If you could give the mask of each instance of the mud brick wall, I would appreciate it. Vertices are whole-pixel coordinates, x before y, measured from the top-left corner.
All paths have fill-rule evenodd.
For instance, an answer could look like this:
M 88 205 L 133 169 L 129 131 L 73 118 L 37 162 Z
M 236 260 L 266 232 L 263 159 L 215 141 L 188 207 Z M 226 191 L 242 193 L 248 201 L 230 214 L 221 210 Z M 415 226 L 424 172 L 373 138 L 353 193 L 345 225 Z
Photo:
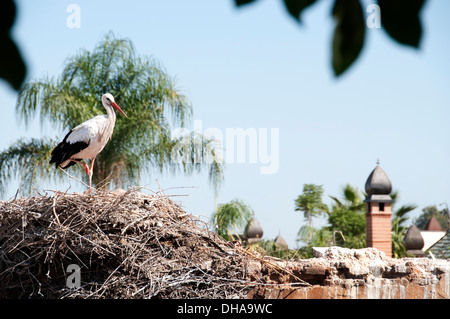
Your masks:
M 251 298 L 264 298 L 275 299 L 286 298 L 309 299 L 450 299 L 450 260 L 422 258 L 408 258 L 396 259 L 388 257 L 382 252 L 374 248 L 356 249 L 349 249 L 338 247 L 330 247 L 320 257 L 294 261 L 287 261 L 279 259 L 271 259 L 269 263 L 254 261 L 247 266 L 251 279 L 258 279 L 267 284 L 253 289 L 246 297 Z M 286 271 L 280 271 L 276 269 L 283 269 Z

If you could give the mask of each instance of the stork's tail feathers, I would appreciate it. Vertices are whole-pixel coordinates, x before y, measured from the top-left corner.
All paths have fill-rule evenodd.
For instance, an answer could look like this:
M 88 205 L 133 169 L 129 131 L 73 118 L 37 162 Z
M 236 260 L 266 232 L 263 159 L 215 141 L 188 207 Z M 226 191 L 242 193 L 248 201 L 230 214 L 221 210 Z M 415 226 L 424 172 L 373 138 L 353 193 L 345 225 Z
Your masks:
M 55 163 L 55 168 L 61 167 L 62 168 L 67 168 L 71 166 L 76 164 L 76 162 L 70 160 L 74 154 L 75 155 L 88 146 L 88 144 L 84 142 L 80 142 L 72 143 L 67 142 L 67 138 L 72 132 L 71 130 L 65 137 L 62 142 L 59 143 L 53 150 L 51 154 L 51 158 L 49 164 Z
M 51 154 L 51 158 L 49 162 L 49 164 L 55 164 L 55 168 L 59 168 L 58 167 L 69 159 L 71 155 L 67 152 L 66 148 L 66 143 L 62 142 L 55 147 Z M 75 164 L 75 162 L 71 162 L 63 167 L 61 165 L 62 168 L 66 168 L 71 166 Z
M 61 142 L 54 148 L 51 154 L 51 158 L 49 162 L 49 164 L 51 164 L 55 163 L 55 168 L 56 168 L 63 162 L 62 158 L 63 158 L 64 153 L 62 149 L 62 145 L 63 143 Z

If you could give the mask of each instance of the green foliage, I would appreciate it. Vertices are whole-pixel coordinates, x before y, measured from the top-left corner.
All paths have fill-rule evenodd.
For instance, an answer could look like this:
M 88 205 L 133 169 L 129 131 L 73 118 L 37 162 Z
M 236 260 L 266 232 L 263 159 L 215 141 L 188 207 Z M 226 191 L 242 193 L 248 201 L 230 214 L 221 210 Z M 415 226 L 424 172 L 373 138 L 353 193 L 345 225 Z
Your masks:
M 213 214 L 211 219 L 212 221 L 212 225 L 216 233 L 228 240 L 232 238 L 233 235 L 239 235 L 243 234 L 244 229 L 250 220 L 254 213 L 252 209 L 246 204 L 241 200 L 235 199 L 227 203 L 223 204 L 219 204 L 216 210 Z
M 289 260 L 291 259 L 308 258 L 312 257 L 312 251 L 310 252 L 306 249 L 302 248 L 294 250 L 290 249 L 286 249 L 286 248 L 279 245 L 273 240 L 261 240 L 249 246 L 247 249 L 254 251 L 266 256 L 270 256 Z
M 360 210 L 353 210 L 346 207 L 335 206 L 327 219 L 329 224 L 328 229 L 331 234 L 334 231 L 341 231 L 345 238 L 345 240 L 339 236 L 336 236 L 336 245 L 351 248 L 364 248 L 366 245 L 366 222 L 365 213 Z
M 401 225 L 400 220 L 401 219 L 395 218 L 394 218 L 392 222 L 392 254 L 394 258 L 398 258 L 407 257 L 408 255 L 404 244 L 404 240 L 407 230 L 406 228 Z
M 312 245 L 312 242 L 316 239 L 317 235 L 317 229 L 312 226 L 308 225 L 302 225 L 297 234 L 298 240 L 299 241 L 301 241 L 307 244 L 308 245 Z
M 365 209 L 365 205 L 363 201 L 363 197 L 360 194 L 357 188 L 354 187 L 349 184 L 345 184 L 347 185 L 343 188 L 343 202 L 336 197 L 329 195 L 329 197 L 333 199 L 334 203 L 333 208 L 336 207 L 344 207 L 352 211 L 362 211 Z
M 310 243 L 314 237 L 313 218 L 319 216 L 328 210 L 327 206 L 322 202 L 322 196 L 324 191 L 321 185 L 308 184 L 304 184 L 302 194 L 298 196 L 295 200 L 295 211 L 299 211 L 303 212 L 304 218 L 308 220 L 308 224 L 301 227 L 298 233 L 299 239 L 307 243 Z
M 302 241 L 302 242 L 306 243 L 305 250 L 312 252 L 312 247 L 317 247 L 329 246 L 333 245 L 333 234 L 328 227 L 323 227 L 319 229 L 305 225 L 300 228 L 300 230 L 298 233 L 298 241 Z
M 222 164 L 217 159 L 212 142 L 201 135 L 197 135 L 193 138 L 183 136 L 172 140 L 172 126 L 184 126 L 192 118 L 192 106 L 183 93 L 177 89 L 173 78 L 168 75 L 160 63 L 152 58 L 139 56 L 135 53 L 133 44 L 128 39 L 118 39 L 110 32 L 92 51 L 82 50 L 67 59 L 66 64 L 60 76 L 56 78 L 45 77 L 24 84 L 19 93 L 16 108 L 19 117 L 27 125 L 35 116 L 39 114 L 41 126 L 49 123 L 56 129 L 66 132 L 82 122 L 96 115 L 106 113 L 100 102 L 102 94 L 108 92 L 114 95 L 116 101 L 129 117 L 117 116 L 113 137 L 96 159 L 94 167 L 93 182 L 98 188 L 101 183 L 107 187 L 123 187 L 124 181 L 138 182 L 142 172 L 150 173 L 153 171 L 190 174 L 209 168 L 209 180 L 217 190 L 223 178 Z M 42 164 L 38 167 L 50 177 L 56 171 L 43 164 L 48 158 L 48 152 L 43 151 L 34 154 Z M 22 168 L 12 165 L 14 159 L 8 150 L 1 154 L 3 161 L 0 170 L 5 171 L 4 164 L 17 170 Z M 174 161 L 172 157 L 181 149 L 188 154 L 198 153 L 203 157 L 195 158 L 188 157 L 188 161 Z M 76 164 L 74 174 L 86 178 L 81 168 Z M 4 192 L 10 172 L 2 182 L 0 191 Z M 34 179 L 27 178 L 21 180 L 29 188 Z
M 328 220 L 329 226 L 323 227 L 328 230 L 329 236 L 333 237 L 334 233 L 333 244 L 335 244 L 343 247 L 354 248 L 365 248 L 366 232 L 365 205 L 363 201 L 363 198 L 357 188 L 350 185 L 351 184 L 346 184 L 342 191 L 342 201 L 336 197 L 330 196 L 334 202 L 329 211 Z M 344 236 L 344 238 L 336 233 L 339 232 Z
M 47 162 L 47 159 L 56 143 L 49 139 L 33 139 L 27 140 L 21 139 L 0 154 L 0 193 L 4 192 L 6 188 L 6 181 L 15 177 L 20 179 L 25 191 L 30 193 L 34 182 L 48 177 L 50 173 L 50 167 Z M 55 179 L 62 177 L 60 173 L 59 175 L 54 175 Z
M 302 194 L 298 196 L 295 200 L 295 211 L 299 211 L 303 212 L 305 219 L 310 219 L 310 217 L 314 217 L 318 216 L 326 211 L 327 209 L 326 205 L 322 201 L 323 187 L 319 185 L 309 184 L 304 184 Z

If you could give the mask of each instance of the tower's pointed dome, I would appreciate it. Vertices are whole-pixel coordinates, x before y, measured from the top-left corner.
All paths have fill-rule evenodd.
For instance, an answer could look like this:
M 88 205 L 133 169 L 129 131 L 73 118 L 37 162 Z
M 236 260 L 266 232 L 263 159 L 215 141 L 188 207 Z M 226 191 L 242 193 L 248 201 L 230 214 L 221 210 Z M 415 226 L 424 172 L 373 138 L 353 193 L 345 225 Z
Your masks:
M 392 186 L 391 182 L 385 171 L 379 166 L 378 162 L 377 165 L 371 173 L 368 178 L 365 185 L 365 190 L 367 194 L 366 201 L 379 201 L 381 202 L 392 201 L 390 194 L 392 191 Z
M 276 244 L 283 248 L 288 249 L 288 245 L 287 243 L 281 235 L 279 235 L 274 239 L 276 240 L 274 240 Z
M 373 171 L 372 171 L 367 180 L 365 186 L 366 193 L 369 195 L 377 194 L 382 195 L 389 195 L 392 191 L 392 185 L 390 180 L 387 175 L 381 167 L 378 164 Z
M 418 228 L 413 224 L 409 228 L 405 236 L 404 241 L 405 248 L 408 250 L 420 250 L 423 248 L 424 244 L 424 240 Z
M 245 232 L 248 238 L 261 238 L 263 235 L 263 230 L 258 220 L 253 216 L 249 222 L 248 224 Z
M 424 246 L 424 240 L 418 228 L 413 224 L 414 225 L 411 225 L 406 234 L 404 240 L 404 245 L 407 252 L 408 253 L 413 255 L 414 256 L 418 257 L 422 257 L 425 255 L 422 249 Z

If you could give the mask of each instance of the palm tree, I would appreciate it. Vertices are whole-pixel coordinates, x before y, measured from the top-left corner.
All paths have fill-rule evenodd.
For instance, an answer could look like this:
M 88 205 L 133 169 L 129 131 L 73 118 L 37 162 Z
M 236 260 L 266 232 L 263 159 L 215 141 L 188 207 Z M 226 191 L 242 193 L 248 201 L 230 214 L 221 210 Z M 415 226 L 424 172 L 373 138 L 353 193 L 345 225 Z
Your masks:
M 339 207 L 344 207 L 349 210 L 352 211 L 360 211 L 364 210 L 365 206 L 363 199 L 364 198 L 360 196 L 358 189 L 354 187 L 349 184 L 345 184 L 347 185 L 343 188 L 343 197 L 344 201 L 343 202 L 336 197 L 329 195 L 334 201 L 336 206 Z
M 349 248 L 360 248 L 365 247 L 366 241 L 366 235 L 365 204 L 363 200 L 365 194 L 361 193 L 356 187 L 346 184 L 342 191 L 343 199 L 341 200 L 336 197 L 330 195 L 334 202 L 328 214 L 328 221 L 330 225 L 328 228 L 330 234 L 335 234 L 339 233 L 343 236 L 333 236 L 337 239 L 335 243 Z
M 299 240 L 310 244 L 312 240 L 315 236 L 317 231 L 313 226 L 313 217 L 316 217 L 328 211 L 328 207 L 322 201 L 322 196 L 324 191 L 322 185 L 308 184 L 303 185 L 302 193 L 295 200 L 295 211 L 300 211 L 303 213 L 305 220 L 308 220 L 308 224 L 301 227 L 298 233 Z
M 173 78 L 168 75 L 160 63 L 152 58 L 137 56 L 130 40 L 117 38 L 110 32 L 92 51 L 82 50 L 73 56 L 69 57 L 60 76 L 56 78 L 45 77 L 24 84 L 19 93 L 16 108 L 19 117 L 27 125 L 39 113 L 41 126 L 48 124 L 64 133 L 84 121 L 96 115 L 105 113 L 99 99 L 106 92 L 113 94 L 117 102 L 127 112 L 128 118 L 117 118 L 113 137 L 97 157 L 94 167 L 93 182 L 97 187 L 122 187 L 124 180 L 138 181 L 142 173 L 156 170 L 160 172 L 168 171 L 174 173 L 181 172 L 188 174 L 208 168 L 210 181 L 216 190 L 223 179 L 223 168 L 221 162 L 217 157 L 212 142 L 197 133 L 172 139 L 172 126 L 185 127 L 192 117 L 192 107 L 189 101 L 176 87 Z M 57 145 L 60 139 L 42 138 L 35 138 L 30 140 L 21 139 L 0 154 L 0 193 L 4 194 L 9 180 L 14 177 L 19 178 L 26 193 L 30 192 L 37 179 L 60 179 L 65 175 L 60 170 L 56 170 L 47 165 L 51 150 Z M 76 165 L 73 174 L 83 176 L 82 169 Z M 173 160 L 181 155 L 183 160 Z
M 245 227 L 248 224 L 254 213 L 250 206 L 246 204 L 241 200 L 235 199 L 227 203 L 223 204 L 219 204 L 212 216 L 212 226 L 217 234 L 228 240 L 232 238 L 233 235 L 237 235 L 242 234 Z
M 322 201 L 322 196 L 324 191 L 322 185 L 308 184 L 304 184 L 302 194 L 298 196 L 295 200 L 295 211 L 300 211 L 304 213 L 304 218 L 308 220 L 309 227 L 312 227 L 313 222 L 312 218 L 320 215 L 327 210 L 326 206 Z

